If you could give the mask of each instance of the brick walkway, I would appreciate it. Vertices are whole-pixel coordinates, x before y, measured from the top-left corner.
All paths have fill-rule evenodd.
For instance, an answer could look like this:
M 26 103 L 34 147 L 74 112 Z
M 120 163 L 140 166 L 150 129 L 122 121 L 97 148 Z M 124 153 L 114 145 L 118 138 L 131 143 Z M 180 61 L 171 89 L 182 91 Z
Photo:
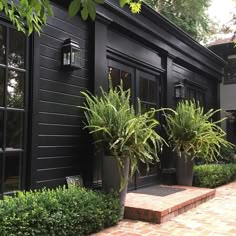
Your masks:
M 110 235 L 123 236 L 204 236 L 208 235 L 211 236 L 236 236 L 236 182 L 232 183 L 218 188 L 217 189 L 215 198 L 185 213 L 184 213 L 169 221 L 160 225 L 138 221 L 126 220 L 121 221 L 118 225 L 114 226 L 94 235 L 95 236 L 106 236 Z

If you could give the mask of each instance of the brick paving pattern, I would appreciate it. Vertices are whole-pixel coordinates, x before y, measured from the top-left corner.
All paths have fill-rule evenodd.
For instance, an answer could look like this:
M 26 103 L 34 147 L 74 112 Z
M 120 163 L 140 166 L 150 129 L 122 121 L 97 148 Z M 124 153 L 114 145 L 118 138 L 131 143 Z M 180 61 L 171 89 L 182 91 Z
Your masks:
M 138 221 L 126 220 L 121 221 L 118 225 L 104 230 L 104 231 L 94 234 L 94 236 L 156 236 L 228 236 L 236 236 L 236 181 L 227 185 L 217 188 L 216 193 L 216 197 L 211 200 L 172 219 L 171 220 L 160 225 L 156 224 Z

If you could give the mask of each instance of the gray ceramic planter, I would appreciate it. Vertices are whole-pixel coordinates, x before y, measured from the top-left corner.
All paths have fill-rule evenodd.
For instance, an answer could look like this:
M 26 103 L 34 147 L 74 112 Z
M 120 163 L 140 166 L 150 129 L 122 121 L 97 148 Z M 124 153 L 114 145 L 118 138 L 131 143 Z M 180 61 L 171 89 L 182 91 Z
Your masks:
M 193 180 L 193 166 L 194 162 L 189 155 L 186 155 L 186 154 L 182 152 L 180 156 L 178 155 L 176 162 L 176 170 L 177 184 L 180 185 L 188 186 L 192 186 Z
M 125 205 L 125 201 L 127 190 L 127 184 L 123 190 L 122 191 L 118 191 L 120 190 L 121 178 L 118 166 L 118 162 L 116 158 L 114 156 L 110 156 L 104 155 L 102 159 L 102 187 L 105 192 L 110 192 L 114 191 L 119 193 L 120 200 L 123 207 Z M 127 157 L 125 160 L 123 172 L 124 176 L 128 179 L 129 173 L 129 160 Z

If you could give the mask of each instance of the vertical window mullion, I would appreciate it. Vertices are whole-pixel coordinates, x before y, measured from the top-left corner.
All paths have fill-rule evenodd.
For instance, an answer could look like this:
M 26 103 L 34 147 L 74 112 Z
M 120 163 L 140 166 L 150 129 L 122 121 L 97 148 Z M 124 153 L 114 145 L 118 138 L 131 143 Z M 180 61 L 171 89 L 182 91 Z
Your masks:
M 25 75 L 24 80 L 25 78 L 24 87 L 24 107 L 23 105 L 24 113 L 24 118 L 23 137 L 23 147 L 22 147 L 24 151 L 21 155 L 20 158 L 21 158 L 20 163 L 21 163 L 20 168 L 20 173 L 21 177 L 20 180 L 20 185 L 22 189 L 25 189 L 26 181 L 25 182 L 26 178 L 27 158 L 27 154 L 28 144 L 27 140 L 28 136 L 27 133 L 29 124 L 28 123 L 28 109 L 29 105 L 28 102 L 29 84 L 28 80 L 29 72 L 29 51 L 28 49 L 29 45 L 27 39 L 25 39 L 25 59 L 24 57 L 25 63 Z
M 8 60 L 9 42 L 9 29 L 10 28 L 6 27 L 6 52 L 5 57 L 6 55 L 5 61 L 6 65 L 5 72 L 4 91 L 4 103 L 3 105 L 5 109 L 4 108 L 3 117 L 3 146 L 2 163 L 2 178 L 1 176 L 2 184 L 2 194 L 4 193 L 5 183 L 4 179 L 5 175 L 6 157 L 5 153 L 6 145 L 6 131 L 7 115 L 7 111 L 6 107 L 7 101 L 7 88 L 8 70 Z

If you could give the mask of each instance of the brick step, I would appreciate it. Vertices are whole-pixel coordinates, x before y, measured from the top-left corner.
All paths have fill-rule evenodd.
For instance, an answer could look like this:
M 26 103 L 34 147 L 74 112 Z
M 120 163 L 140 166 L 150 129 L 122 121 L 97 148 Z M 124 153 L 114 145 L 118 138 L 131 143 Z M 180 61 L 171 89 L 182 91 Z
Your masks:
M 209 189 L 193 187 L 183 186 L 172 186 L 157 185 L 145 188 L 135 191 L 128 193 L 126 197 L 125 209 L 125 213 L 124 218 L 128 219 L 146 221 L 160 224 L 169 220 L 207 201 L 211 199 L 215 196 L 215 189 Z

